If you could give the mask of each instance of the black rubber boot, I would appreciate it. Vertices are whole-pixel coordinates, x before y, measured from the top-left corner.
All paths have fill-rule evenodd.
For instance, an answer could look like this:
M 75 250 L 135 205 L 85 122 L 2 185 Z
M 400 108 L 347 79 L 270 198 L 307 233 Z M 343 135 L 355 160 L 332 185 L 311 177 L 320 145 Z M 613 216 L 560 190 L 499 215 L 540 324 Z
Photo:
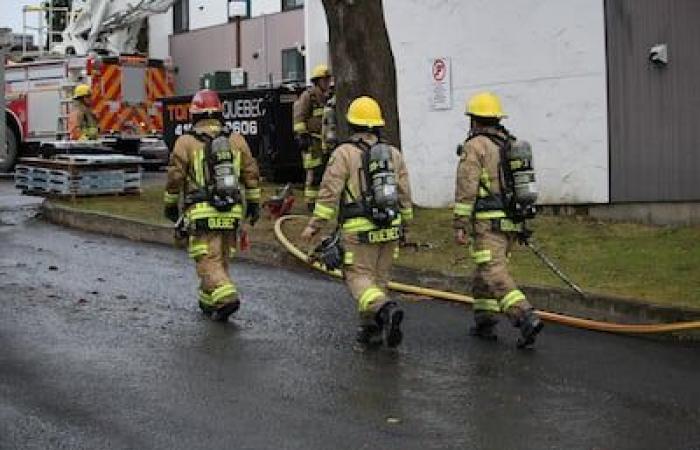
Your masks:
M 533 310 L 528 310 L 523 313 L 516 326 L 520 328 L 521 336 L 517 343 L 517 347 L 521 349 L 531 347 L 535 343 L 537 335 L 540 333 L 544 326 L 544 324 L 541 319 L 537 316 Z
M 392 348 L 397 347 L 401 342 L 403 338 L 403 334 L 400 327 L 403 319 L 404 313 L 397 305 L 395 302 L 388 302 L 380 309 L 376 316 L 376 320 L 378 325 L 382 330 L 383 337 L 387 347 Z
M 375 324 L 363 324 L 358 327 L 356 338 L 356 341 L 360 344 L 367 347 L 376 347 L 382 344 L 382 334 L 381 330 L 379 326 Z
M 497 341 L 497 336 L 495 332 L 495 327 L 498 323 L 498 319 L 490 315 L 486 316 L 475 315 L 475 325 L 470 328 L 469 333 L 472 336 L 477 337 L 481 339 L 492 341 Z
M 211 309 L 211 319 L 215 321 L 222 322 L 227 322 L 230 315 L 236 312 L 240 307 L 240 300 L 236 299 L 219 306 Z

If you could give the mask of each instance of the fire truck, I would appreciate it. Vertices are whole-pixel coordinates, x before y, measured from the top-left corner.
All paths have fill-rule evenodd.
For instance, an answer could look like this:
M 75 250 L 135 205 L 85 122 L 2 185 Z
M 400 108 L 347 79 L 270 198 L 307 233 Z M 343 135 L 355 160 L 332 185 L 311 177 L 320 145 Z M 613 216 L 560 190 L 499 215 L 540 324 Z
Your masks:
M 127 0 L 84 0 L 66 8 L 52 8 L 51 3 L 46 6 L 25 8 L 23 13 L 36 12 L 50 21 L 53 14 L 66 14 L 67 27 L 60 32 L 61 39 L 53 42 L 52 37 L 56 32 L 46 31 L 49 51 L 36 55 L 22 55 L 20 62 L 8 61 L 5 66 L 5 84 L 7 149 L 4 155 L 0 153 L 0 172 L 9 170 L 19 156 L 68 140 L 68 119 L 71 107 L 73 90 L 78 84 L 85 83 L 91 86 L 91 107 L 98 121 L 101 138 L 96 146 L 113 148 L 123 153 L 135 153 L 156 161 L 165 161 L 168 150 L 162 139 L 163 121 L 161 98 L 172 96 L 174 92 L 173 66 L 169 61 L 157 60 L 135 52 L 136 38 L 144 20 L 149 15 L 165 11 L 172 5 L 173 0 L 141 0 L 133 5 Z

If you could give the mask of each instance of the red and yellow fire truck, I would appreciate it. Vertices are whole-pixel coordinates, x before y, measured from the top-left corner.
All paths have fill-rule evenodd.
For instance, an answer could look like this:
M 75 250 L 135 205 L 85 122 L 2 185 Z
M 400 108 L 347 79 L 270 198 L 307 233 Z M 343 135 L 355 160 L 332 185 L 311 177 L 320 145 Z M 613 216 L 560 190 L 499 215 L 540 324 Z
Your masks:
M 141 55 L 95 56 L 82 57 L 62 57 L 22 63 L 8 63 L 5 67 L 6 112 L 8 149 L 4 158 L 0 154 L 0 172 L 10 168 L 18 156 L 54 142 L 68 139 L 68 118 L 72 104 L 72 94 L 74 87 L 81 83 L 90 84 L 92 93 L 92 109 L 97 118 L 101 137 L 101 143 L 115 148 L 124 153 L 137 153 L 149 159 L 165 160 L 168 151 L 162 139 L 163 126 L 161 98 L 174 95 L 174 83 L 172 65 L 167 61 L 152 59 Z

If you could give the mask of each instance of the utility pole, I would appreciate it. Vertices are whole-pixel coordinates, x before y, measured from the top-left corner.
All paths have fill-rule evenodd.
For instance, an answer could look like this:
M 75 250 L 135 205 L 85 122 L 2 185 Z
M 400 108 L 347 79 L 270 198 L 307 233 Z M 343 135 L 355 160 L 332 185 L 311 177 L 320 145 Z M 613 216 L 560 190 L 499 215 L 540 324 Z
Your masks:
M 6 119 L 5 88 L 5 61 L 6 51 L 10 48 L 12 39 L 11 30 L 10 28 L 0 28 L 0 155 L 3 155 L 7 153 Z

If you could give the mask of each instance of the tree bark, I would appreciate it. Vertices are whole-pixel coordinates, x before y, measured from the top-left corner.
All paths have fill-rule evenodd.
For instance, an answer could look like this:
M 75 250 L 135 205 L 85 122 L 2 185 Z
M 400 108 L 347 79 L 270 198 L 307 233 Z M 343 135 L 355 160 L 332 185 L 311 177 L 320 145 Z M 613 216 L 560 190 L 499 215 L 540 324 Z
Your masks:
M 386 122 L 383 135 L 386 140 L 395 145 L 400 146 L 400 134 L 396 94 L 396 79 L 394 59 L 384 19 L 382 0 L 323 0 L 329 31 L 331 63 L 336 85 L 339 136 L 345 137 L 349 136 L 345 115 L 349 103 L 358 96 L 369 95 L 379 102 Z

